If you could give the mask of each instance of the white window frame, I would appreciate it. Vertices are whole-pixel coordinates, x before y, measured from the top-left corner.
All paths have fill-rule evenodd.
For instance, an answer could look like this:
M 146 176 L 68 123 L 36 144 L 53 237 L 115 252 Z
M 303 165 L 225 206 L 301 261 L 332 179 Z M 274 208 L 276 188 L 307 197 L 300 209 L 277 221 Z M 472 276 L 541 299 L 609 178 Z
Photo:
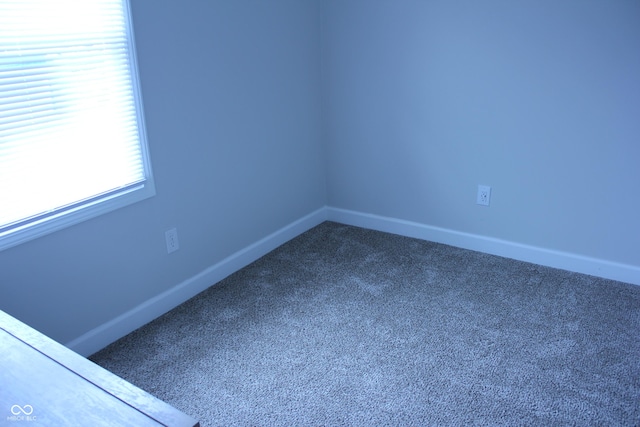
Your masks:
M 0 229 L 0 251 L 46 235 L 146 199 L 155 195 L 155 186 L 152 171 L 145 125 L 136 54 L 131 12 L 130 0 L 120 0 L 123 6 L 128 43 L 129 62 L 139 138 L 145 177 L 143 181 L 108 193 L 84 200 L 49 213 L 43 214 L 33 218 L 26 218 L 21 221 Z M 0 209 L 2 209 L 2 200 L 0 200 Z

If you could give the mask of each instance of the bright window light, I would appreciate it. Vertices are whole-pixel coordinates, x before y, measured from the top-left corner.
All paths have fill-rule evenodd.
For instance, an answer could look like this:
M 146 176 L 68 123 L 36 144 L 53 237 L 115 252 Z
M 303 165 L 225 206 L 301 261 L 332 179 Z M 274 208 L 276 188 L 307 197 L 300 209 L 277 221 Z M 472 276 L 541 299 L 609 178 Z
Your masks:
M 139 91 L 129 5 L 126 0 L 0 0 L 0 249 L 4 249 L 151 196 L 154 192 Z

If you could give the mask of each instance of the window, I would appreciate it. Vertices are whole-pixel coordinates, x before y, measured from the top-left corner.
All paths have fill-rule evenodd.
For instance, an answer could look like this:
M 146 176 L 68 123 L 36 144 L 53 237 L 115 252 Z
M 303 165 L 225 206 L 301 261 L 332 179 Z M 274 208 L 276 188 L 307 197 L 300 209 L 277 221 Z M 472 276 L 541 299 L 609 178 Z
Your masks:
M 128 0 L 0 0 L 0 249 L 4 249 L 151 196 L 155 193 L 147 148 L 137 74 Z

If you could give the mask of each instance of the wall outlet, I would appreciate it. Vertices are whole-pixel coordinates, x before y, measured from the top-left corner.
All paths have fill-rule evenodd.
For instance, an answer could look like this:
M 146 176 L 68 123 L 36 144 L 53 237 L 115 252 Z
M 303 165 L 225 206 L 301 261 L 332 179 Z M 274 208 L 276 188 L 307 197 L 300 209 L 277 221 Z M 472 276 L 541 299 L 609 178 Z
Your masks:
M 165 234 L 166 243 L 167 249 L 167 253 L 171 253 L 174 252 L 179 249 L 179 242 L 178 237 L 177 228 L 173 228 L 171 229 L 166 231 Z
M 483 185 L 478 185 L 477 200 L 477 205 L 490 206 L 491 188 L 492 187 Z

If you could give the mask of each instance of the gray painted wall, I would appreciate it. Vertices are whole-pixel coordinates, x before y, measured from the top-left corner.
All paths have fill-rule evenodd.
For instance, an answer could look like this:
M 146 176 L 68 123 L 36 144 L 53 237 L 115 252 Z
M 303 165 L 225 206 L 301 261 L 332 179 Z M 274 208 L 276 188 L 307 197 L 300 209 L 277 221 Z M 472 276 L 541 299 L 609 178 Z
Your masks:
M 0 307 L 60 342 L 67 343 L 172 288 L 231 255 L 325 205 L 586 256 L 640 267 L 640 235 L 638 191 L 640 184 L 640 5 L 632 0 L 503 1 L 319 0 L 221 1 L 132 0 L 148 135 L 157 188 L 156 197 L 0 253 Z M 164 230 L 178 227 L 181 250 L 166 255 Z M 490 208 L 475 206 L 477 184 L 494 187 Z
M 264 2 L 248 0 L 218 1 L 133 0 L 132 7 L 148 135 L 157 191 L 153 198 L 0 253 L 0 308 L 64 344 L 71 340 L 193 276 L 222 259 L 294 221 L 325 204 L 324 164 L 320 136 L 320 41 L 318 5 L 315 1 L 283 0 Z M 170 256 L 166 253 L 164 230 L 177 226 L 181 248 Z
M 610 261 L 640 266 L 640 49 L 640 3 L 632 0 L 502 1 L 457 1 L 327 0 L 324 14 L 325 141 L 328 152 L 328 206 L 358 211 Z M 493 190 L 490 208 L 475 205 L 477 184 L 491 185 Z

